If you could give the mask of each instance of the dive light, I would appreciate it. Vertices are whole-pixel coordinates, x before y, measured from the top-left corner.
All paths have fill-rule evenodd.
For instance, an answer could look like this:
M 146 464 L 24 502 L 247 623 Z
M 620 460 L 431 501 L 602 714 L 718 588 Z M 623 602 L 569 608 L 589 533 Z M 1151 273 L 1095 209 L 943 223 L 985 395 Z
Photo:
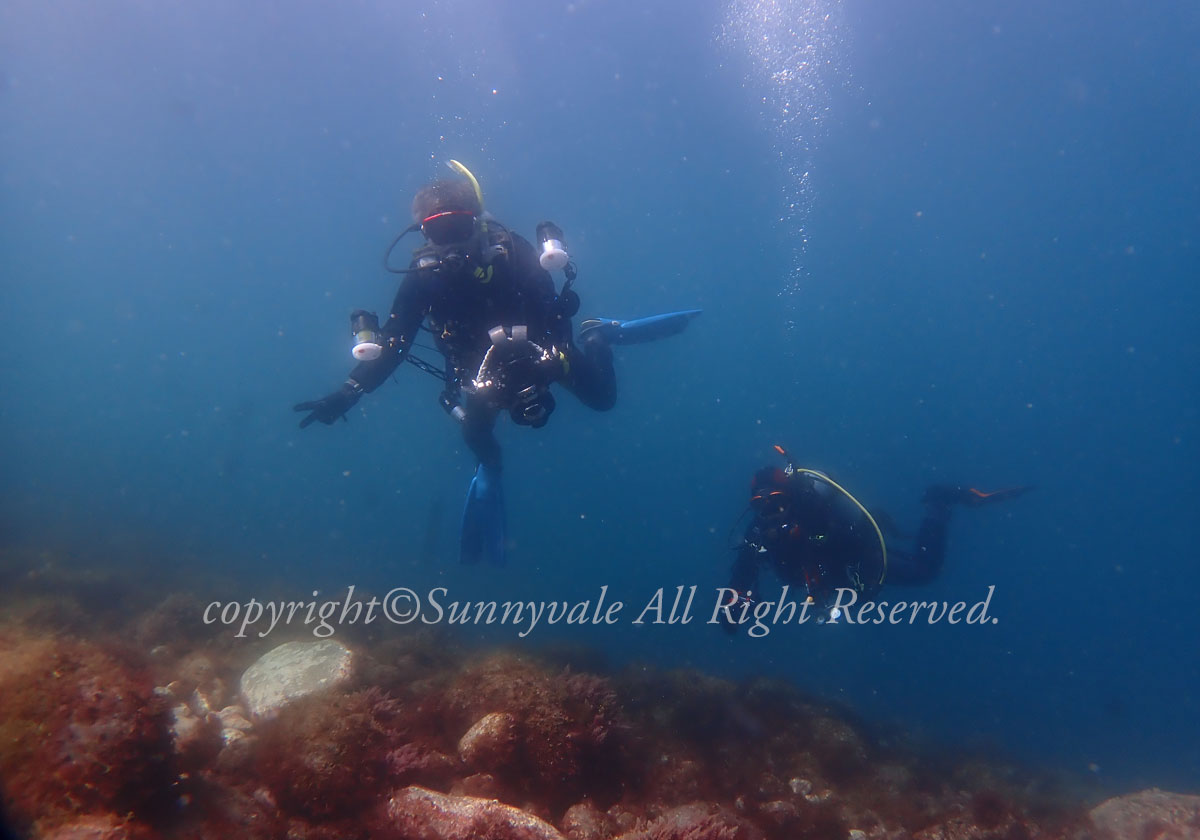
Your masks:
M 536 227 L 536 235 L 541 251 L 539 261 L 543 269 L 550 271 L 561 269 L 565 267 L 569 261 L 569 256 L 565 249 L 563 241 L 564 235 L 561 229 L 551 221 L 543 221 Z
M 355 340 L 352 353 L 355 359 L 361 362 L 374 360 L 380 357 L 383 349 L 380 338 L 378 318 L 375 313 L 360 309 L 354 311 L 351 315 L 351 330 Z

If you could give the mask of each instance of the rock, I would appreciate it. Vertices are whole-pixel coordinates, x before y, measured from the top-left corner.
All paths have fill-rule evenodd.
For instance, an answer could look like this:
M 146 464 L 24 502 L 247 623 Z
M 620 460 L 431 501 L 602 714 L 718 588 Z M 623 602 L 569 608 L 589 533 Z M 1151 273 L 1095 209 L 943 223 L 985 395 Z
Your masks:
M 410 786 L 394 794 L 388 803 L 387 812 L 394 828 L 405 837 L 444 840 L 471 840 L 483 836 L 497 840 L 565 840 L 561 834 L 549 824 L 534 815 L 495 800 L 442 794 L 416 786 Z
M 453 795 L 491 799 L 500 799 L 503 791 L 502 787 L 492 774 L 478 773 L 466 777 L 452 785 L 449 793 Z
M 1115 838 L 1145 838 L 1149 840 L 1200 840 L 1200 796 L 1171 793 L 1157 789 L 1148 789 L 1141 792 L 1108 799 L 1092 810 L 1090 815 L 1097 828 L 1109 831 Z
M 217 768 L 226 773 L 237 773 L 248 764 L 252 757 L 254 736 L 252 723 L 247 719 L 245 709 L 237 705 L 225 707 L 213 715 L 220 724 L 219 732 L 221 747 L 216 763 Z
M 460 740 L 458 744 L 458 752 L 464 763 L 473 769 L 480 771 L 496 770 L 511 762 L 515 753 L 517 742 L 516 722 L 513 716 L 507 713 L 495 712 L 486 715 L 477 721 Z
M 251 737 L 232 741 L 223 746 L 212 766 L 220 773 L 230 777 L 253 773 L 255 739 Z
M 808 779 L 796 777 L 790 780 L 789 785 L 792 792 L 797 795 L 807 795 L 811 793 L 812 789 L 812 783 Z
M 606 815 L 609 819 L 614 827 L 614 832 L 618 834 L 626 833 L 635 829 L 639 822 L 637 815 L 632 811 L 620 805 L 615 805 L 606 810 Z
M 189 706 L 185 704 L 178 704 L 172 708 L 172 734 L 178 750 L 180 744 L 194 739 L 203 726 L 203 721 L 193 713 Z
M 274 648 L 258 660 L 245 671 L 240 681 L 241 693 L 252 716 L 261 719 L 274 717 L 282 707 L 295 700 L 346 682 L 352 674 L 353 655 L 344 645 L 331 639 L 313 642 L 289 642 Z
M 131 840 L 132 834 L 128 824 L 111 815 L 78 816 L 74 821 L 58 827 L 49 833 L 42 836 L 47 840 Z
M 245 717 L 245 710 L 239 706 L 228 706 L 215 713 L 221 725 L 221 734 L 222 742 L 226 745 L 243 738 L 249 734 L 253 727 L 252 723 Z
M 186 704 L 178 704 L 172 708 L 171 732 L 176 753 L 186 766 L 201 766 L 217 755 L 222 744 L 220 720 L 213 714 L 197 715 L 193 709 Z
M 563 833 L 571 840 L 603 840 L 612 836 L 615 830 L 614 821 L 606 814 L 600 811 L 589 802 L 583 802 L 572 806 L 568 809 L 562 819 L 561 826 Z
M 409 743 L 389 752 L 385 759 L 386 769 L 393 787 L 408 784 L 419 784 L 441 789 L 448 783 L 462 774 L 463 766 L 457 757 L 446 754 L 421 744 Z M 483 794 L 470 790 L 462 790 L 465 795 L 483 795 L 490 797 L 494 795 L 490 790 Z M 489 778 L 488 774 L 475 774 Z

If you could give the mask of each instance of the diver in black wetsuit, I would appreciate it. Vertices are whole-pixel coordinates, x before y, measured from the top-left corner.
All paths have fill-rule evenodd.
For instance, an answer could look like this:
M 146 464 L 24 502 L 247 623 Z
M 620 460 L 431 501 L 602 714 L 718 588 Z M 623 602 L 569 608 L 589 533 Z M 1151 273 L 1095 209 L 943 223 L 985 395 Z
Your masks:
M 450 162 L 463 179 L 436 181 L 419 191 L 413 202 L 414 225 L 404 233 L 419 230 L 426 239 L 407 269 L 388 269 L 404 275 L 387 322 L 380 327 L 372 314 L 359 310 L 351 318 L 360 342 L 354 353 L 360 361 L 341 388 L 318 400 L 295 405 L 295 411 L 306 412 L 301 429 L 316 421 L 329 425 L 344 417 L 364 393 L 375 391 L 406 359 L 446 381 L 439 401 L 462 425 L 465 440 L 479 461 L 464 511 L 461 560 L 503 563 L 505 542 L 500 448 L 492 431 L 498 415 L 506 410 L 516 423 L 537 428 L 545 425 L 556 405 L 549 385 L 559 382 L 588 406 L 601 412 L 612 408 L 617 398 L 611 345 L 646 341 L 680 332 L 699 311 L 678 312 L 631 321 L 591 320 L 581 324 L 579 345 L 573 341 L 571 319 L 579 309 L 579 298 L 571 288 L 576 273 L 562 246 L 562 232 L 550 222 L 538 226 L 540 250 L 484 213 L 479 183 L 464 166 Z M 410 354 L 419 332 L 427 328 L 446 363 L 443 372 Z M 563 268 L 568 280 L 558 292 L 547 268 Z
M 738 601 L 729 611 L 722 611 L 722 626 L 734 633 L 742 604 L 753 604 L 761 567 L 769 566 L 781 583 L 806 595 L 819 623 L 838 616 L 830 614 L 839 589 L 854 589 L 860 600 L 872 598 L 884 584 L 919 585 L 932 581 L 941 571 L 945 555 L 947 531 L 953 505 L 976 507 L 1017 497 L 1033 488 L 1025 486 L 990 492 L 954 485 L 932 485 L 921 498 L 926 508 L 911 550 L 902 551 L 886 545 L 885 531 L 894 536 L 895 530 L 888 518 L 872 516 L 850 493 L 822 472 L 795 467 L 790 462 L 785 469 L 766 467 L 756 472 L 752 480 L 750 508 L 754 516 L 737 551 L 728 587 L 737 593 Z

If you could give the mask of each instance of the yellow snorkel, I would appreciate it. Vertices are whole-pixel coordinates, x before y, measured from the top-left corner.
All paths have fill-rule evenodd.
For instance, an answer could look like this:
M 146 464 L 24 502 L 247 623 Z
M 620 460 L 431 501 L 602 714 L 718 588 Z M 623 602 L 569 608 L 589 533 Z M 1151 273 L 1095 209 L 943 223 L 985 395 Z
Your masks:
M 472 187 L 479 203 L 482 215 L 484 205 L 484 201 L 482 191 L 478 180 L 466 166 L 457 160 L 452 159 L 448 161 L 448 166 L 457 173 L 463 176 L 468 180 Z M 487 230 L 487 225 L 485 216 L 481 215 L 480 220 L 480 228 L 485 235 Z
M 478 180 L 466 166 L 457 160 L 449 159 L 448 166 L 453 170 L 467 179 L 472 187 L 480 207 L 479 228 L 479 235 L 478 240 L 480 249 L 484 256 L 486 267 L 477 267 L 474 272 L 476 279 L 483 283 L 491 282 L 492 274 L 491 257 L 489 253 L 489 243 L 487 215 L 484 209 L 484 202 L 482 190 Z

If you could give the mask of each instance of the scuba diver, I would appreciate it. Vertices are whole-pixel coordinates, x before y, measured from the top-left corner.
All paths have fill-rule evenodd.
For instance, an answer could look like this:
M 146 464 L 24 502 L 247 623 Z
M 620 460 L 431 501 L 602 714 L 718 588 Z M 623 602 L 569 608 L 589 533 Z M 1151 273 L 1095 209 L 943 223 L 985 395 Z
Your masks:
M 872 599 L 884 584 L 919 585 L 932 581 L 940 572 L 944 559 L 948 527 L 953 506 L 978 507 L 1015 498 L 1034 488 L 1023 486 L 990 492 L 954 485 L 931 485 L 924 493 L 925 512 L 910 551 L 889 547 L 884 535 L 900 536 L 887 516 L 871 514 L 852 494 L 823 472 L 795 466 L 781 445 L 774 449 L 789 460 L 785 468 L 764 467 L 753 475 L 749 510 L 754 513 L 732 564 L 729 588 L 738 593 L 737 608 L 722 612 L 722 626 L 733 634 L 739 623 L 729 620 L 747 604 L 753 604 L 761 567 L 769 566 L 781 583 L 805 593 L 818 623 L 837 620 L 839 613 L 834 607 L 839 589 L 853 589 L 860 601 Z
M 546 424 L 556 405 L 549 386 L 559 383 L 597 412 L 611 409 L 617 400 L 612 345 L 650 341 L 681 332 L 700 310 L 688 310 L 629 321 L 596 318 L 581 323 L 576 344 L 571 321 L 579 309 L 580 299 L 572 287 L 578 273 L 564 248 L 562 230 L 549 221 L 537 226 L 538 249 L 485 212 L 479 182 L 461 162 L 448 162 L 461 178 L 434 181 L 417 192 L 412 207 L 414 223 L 393 240 L 383 259 L 386 269 L 403 276 L 387 321 L 381 328 L 375 314 L 359 309 L 350 316 L 357 363 L 341 388 L 318 400 L 296 404 L 293 410 L 306 413 L 301 429 L 316 421 L 329 425 L 344 417 L 364 393 L 374 392 L 405 360 L 446 383 L 438 401 L 462 426 L 464 438 L 478 462 L 463 512 L 460 558 L 463 563 L 503 563 L 506 544 L 501 450 L 492 430 L 499 415 L 505 411 L 516 424 L 539 428 Z M 394 268 L 389 258 L 402 237 L 418 230 L 425 238 L 406 269 Z M 442 369 L 413 355 L 412 350 L 421 329 L 427 330 L 446 363 Z M 562 269 L 567 279 L 557 292 L 550 271 Z

